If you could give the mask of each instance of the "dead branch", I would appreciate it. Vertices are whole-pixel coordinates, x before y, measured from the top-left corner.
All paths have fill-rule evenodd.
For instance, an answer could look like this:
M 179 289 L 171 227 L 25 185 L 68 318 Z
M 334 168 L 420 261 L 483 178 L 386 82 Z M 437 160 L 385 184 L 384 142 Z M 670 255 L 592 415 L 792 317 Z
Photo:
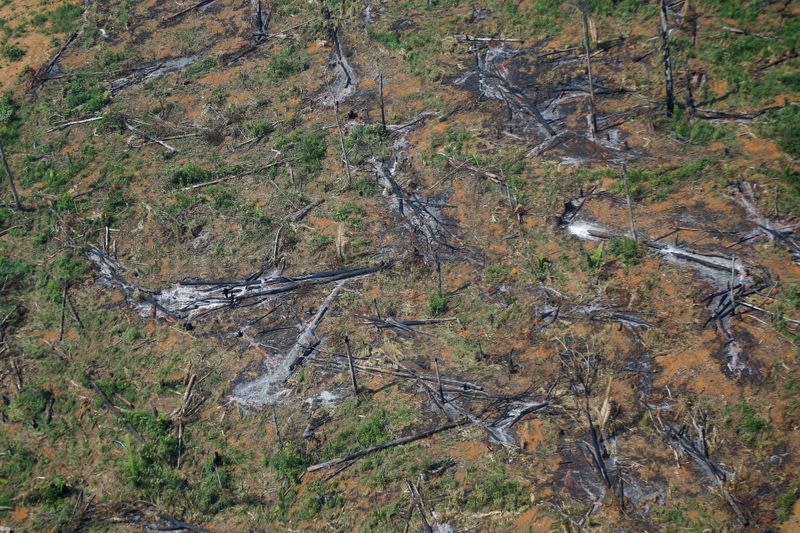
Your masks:
M 311 212 L 312 210 L 321 205 L 325 202 L 325 199 L 323 198 L 312 203 L 306 206 L 287 217 L 291 222 L 298 222 Z
M 71 126 L 76 125 L 93 122 L 97 121 L 102 120 L 103 116 L 98 116 L 85 119 L 68 122 L 55 126 L 51 128 L 46 131 L 48 133 L 59 130 L 67 128 Z
M 451 34 L 452 37 L 458 40 L 469 42 L 496 42 L 523 43 L 526 41 L 523 39 L 515 38 L 493 37 L 481 37 L 463 34 Z
M 476 166 L 472 165 L 467 162 L 446 154 L 442 151 L 438 151 L 437 154 L 447 159 L 450 164 L 457 168 L 464 168 L 470 171 L 484 176 L 495 183 L 500 184 L 505 182 L 505 179 L 499 175 Z
M 349 370 L 353 389 L 353 393 L 356 397 L 358 394 L 358 388 L 355 370 L 353 360 L 349 339 L 346 335 L 344 341 L 345 345 L 347 354 Z
M 598 132 L 596 113 L 595 96 L 591 62 L 591 49 L 589 31 L 589 20 L 587 10 L 583 7 L 581 11 L 584 33 L 584 43 L 586 63 L 588 81 L 590 98 L 590 114 L 589 119 L 592 135 Z
M 176 13 L 168 17 L 163 21 L 166 23 L 170 23 L 176 20 L 185 14 L 192 11 L 197 10 L 209 4 L 215 0 L 201 0 L 195 4 Z
M 64 43 L 46 65 L 41 68 L 34 76 L 35 84 L 41 84 L 47 81 L 47 77 L 52 69 L 59 60 L 70 44 L 81 34 L 82 30 L 75 30 L 66 40 Z
M 449 318 L 435 319 L 396 320 L 392 318 L 371 317 L 365 316 L 364 324 L 370 325 L 378 329 L 397 329 L 409 333 L 415 333 L 419 332 L 413 328 L 416 326 L 433 325 L 445 322 L 457 321 L 456 317 Z
M 434 532 L 428 521 L 426 517 L 424 509 L 419 495 L 417 489 L 411 481 L 407 480 L 406 479 L 406 483 L 412 502 L 417 509 L 425 532 L 430 533 Z
M 133 436 L 143 444 L 145 443 L 145 439 L 130 422 L 122 411 L 114 405 L 105 393 L 94 381 L 90 381 L 89 384 L 91 388 L 95 391 L 100 398 L 103 404 L 117 416 L 131 435 Z
M 144 529 L 151 531 L 174 531 L 187 530 L 196 533 L 215 533 L 213 531 L 179 520 L 173 516 L 159 511 L 158 517 L 168 523 L 165 525 L 150 524 Z
M 212 180 L 209 181 L 191 185 L 183 188 L 182 190 L 187 191 L 193 190 L 221 183 L 234 178 L 250 175 L 265 170 L 274 166 L 293 161 L 296 158 L 283 158 L 285 159 L 275 160 L 265 165 L 256 168 L 235 173 Z
M 127 129 L 147 140 L 158 144 L 169 150 L 171 153 L 175 153 L 178 151 L 174 147 L 159 139 L 149 135 L 143 132 L 126 121 L 124 124 Z

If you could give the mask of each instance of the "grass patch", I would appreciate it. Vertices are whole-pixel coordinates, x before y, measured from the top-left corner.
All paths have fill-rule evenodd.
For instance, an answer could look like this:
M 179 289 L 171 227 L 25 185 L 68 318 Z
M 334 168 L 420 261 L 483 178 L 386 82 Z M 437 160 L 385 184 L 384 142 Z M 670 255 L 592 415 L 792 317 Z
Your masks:
M 171 422 L 166 418 L 143 411 L 134 411 L 127 415 L 128 421 L 145 437 L 145 442 L 139 445 L 128 437 L 126 458 L 123 471 L 126 481 L 151 501 L 173 501 L 185 487 L 185 483 L 173 469 L 178 455 L 178 441 L 171 427 Z
M 277 448 L 271 456 L 267 460 L 267 464 L 275 470 L 279 478 L 285 481 L 293 483 L 299 482 L 300 477 L 305 471 L 307 467 L 313 463 L 313 458 L 306 452 L 301 444 L 291 442 L 287 442 Z
M 484 279 L 488 282 L 494 284 L 502 284 L 510 279 L 512 269 L 510 266 L 499 263 L 491 263 L 484 271 Z
M 80 5 L 68 3 L 65 2 L 54 10 L 48 14 L 50 25 L 50 31 L 54 33 L 69 33 L 77 29 L 83 15 L 83 11 Z
M 54 261 L 50 264 L 48 276 L 42 280 L 45 293 L 48 299 L 53 302 L 59 302 L 61 298 L 62 287 L 66 284 L 70 284 L 75 280 L 88 272 L 88 267 L 83 259 L 69 251 L 62 254 Z
M 518 510 L 529 502 L 528 492 L 518 481 L 510 479 L 502 465 L 498 464 L 485 474 L 476 478 L 477 486 L 468 496 L 465 503 L 465 508 L 473 512 L 485 509 L 512 511 Z
M 270 61 L 267 68 L 267 79 L 274 81 L 284 80 L 309 68 L 309 56 L 304 50 L 292 45 L 284 48 L 274 56 Z
M 783 522 L 792 516 L 794 506 L 798 499 L 800 499 L 800 482 L 796 482 L 789 487 L 785 492 L 778 497 L 777 504 L 778 518 L 779 522 Z
M 357 125 L 351 129 L 346 139 L 345 143 L 349 160 L 352 165 L 360 165 L 370 157 L 374 157 L 380 159 L 388 154 L 387 137 L 381 124 L 371 124 L 367 125 Z
M 779 147 L 786 153 L 795 158 L 800 158 L 800 105 L 795 104 L 784 107 L 769 114 L 765 123 L 760 129 L 763 136 L 770 139 L 774 140 Z
M 326 135 L 325 131 L 317 131 L 297 132 L 279 139 L 276 143 L 276 149 L 286 151 L 295 158 L 296 171 L 294 176 L 303 182 L 307 182 L 317 176 L 322 168 L 322 164 L 327 152 Z

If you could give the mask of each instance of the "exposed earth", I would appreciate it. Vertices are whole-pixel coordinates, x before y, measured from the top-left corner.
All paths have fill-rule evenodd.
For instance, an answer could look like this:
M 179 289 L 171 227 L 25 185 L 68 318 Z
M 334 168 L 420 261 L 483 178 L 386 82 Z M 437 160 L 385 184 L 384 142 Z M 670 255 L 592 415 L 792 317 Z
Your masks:
M 344 1 L 125 0 L 72 2 L 5 0 L 0 7 L 0 136 L 19 202 L 2 171 L 0 230 L 0 531 L 800 531 L 800 1 L 484 0 Z

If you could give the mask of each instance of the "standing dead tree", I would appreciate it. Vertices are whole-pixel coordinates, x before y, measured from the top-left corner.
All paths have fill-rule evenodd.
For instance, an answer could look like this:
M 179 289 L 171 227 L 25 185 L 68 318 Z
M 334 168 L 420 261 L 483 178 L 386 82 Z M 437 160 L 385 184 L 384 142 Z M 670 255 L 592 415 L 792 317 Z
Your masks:
M 659 11 L 660 17 L 660 33 L 662 44 L 663 63 L 666 95 L 665 100 L 667 116 L 671 117 L 673 113 L 674 103 L 673 80 L 672 69 L 670 55 L 670 50 L 669 29 L 667 15 L 667 6 L 665 0 L 660 0 L 660 7 Z
M 265 13 L 262 7 L 261 0 L 250 0 L 253 25 L 253 33 L 250 40 L 250 43 L 231 53 L 225 61 L 225 65 L 229 67 L 235 64 L 244 57 L 254 51 L 268 40 L 269 36 L 268 29 L 271 21 L 274 5 L 273 3 Z
M 596 134 L 598 130 L 596 114 L 596 106 L 595 95 L 592 71 L 591 56 L 591 47 L 589 27 L 588 6 L 586 2 L 579 2 L 579 9 L 581 13 L 583 24 L 583 40 L 586 62 L 587 75 L 589 88 L 590 106 L 590 110 L 589 121 L 592 134 Z
M 571 385 L 576 403 L 576 408 L 584 415 L 591 442 L 582 441 L 582 447 L 589 456 L 589 461 L 597 471 L 598 475 L 607 489 L 611 490 L 617 487 L 613 492 L 620 495 L 620 501 L 624 500 L 624 491 L 616 462 L 612 462 L 612 467 L 607 462 L 607 458 L 612 457 L 606 444 L 608 440 L 602 429 L 606 423 L 610 412 L 605 404 L 599 411 L 599 425 L 595 423 L 590 406 L 590 400 L 598 373 L 600 362 L 600 358 L 588 344 L 577 339 L 567 339 L 567 343 L 559 338 L 562 349 L 560 353 L 561 367 L 561 372 L 564 377 Z
M 351 169 L 346 147 L 344 132 L 339 115 L 339 108 L 338 101 L 334 101 L 334 113 L 340 142 L 340 146 L 342 153 L 342 161 L 345 167 L 348 182 L 348 186 L 352 185 L 352 176 Z
M 5 152 L 2 144 L 0 142 L 0 158 L 2 161 L 3 167 L 9 183 L 9 187 L 16 207 L 19 210 L 24 210 L 22 205 L 15 186 L 13 175 L 8 164 Z

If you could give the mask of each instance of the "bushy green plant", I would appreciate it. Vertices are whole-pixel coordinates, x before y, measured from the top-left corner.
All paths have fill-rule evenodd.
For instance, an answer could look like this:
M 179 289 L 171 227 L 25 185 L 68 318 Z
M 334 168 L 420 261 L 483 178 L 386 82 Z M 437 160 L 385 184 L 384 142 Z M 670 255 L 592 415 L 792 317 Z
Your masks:
M 18 61 L 23 58 L 26 52 L 16 44 L 5 44 L 0 51 L 2 54 L 2 56 L 9 60 L 14 62 Z
M 313 458 L 305 451 L 302 445 L 292 442 L 287 442 L 278 447 L 267 460 L 268 465 L 272 467 L 277 473 L 279 478 L 289 482 L 296 483 L 309 465 L 313 463 Z
M 387 413 L 382 409 L 378 409 L 365 418 L 360 420 L 345 428 L 325 445 L 323 455 L 327 458 L 335 457 L 380 444 L 390 439 L 387 430 Z
M 212 180 L 214 177 L 214 172 L 193 163 L 191 163 L 178 168 L 173 169 L 170 184 L 175 187 L 187 187 L 191 185 L 206 182 Z
M 45 279 L 44 287 L 48 299 L 53 302 L 60 302 L 62 288 L 65 284 L 74 282 L 74 280 L 88 272 L 88 267 L 85 261 L 78 256 L 74 255 L 70 250 L 62 254 L 51 263 L 49 270 L 49 277 Z
M 94 113 L 98 111 L 111 101 L 111 93 L 101 81 L 97 74 L 82 69 L 71 76 L 65 86 L 64 93 L 64 102 L 71 114 L 82 113 Z
M 763 433 L 768 430 L 770 426 L 767 420 L 758 416 L 752 408 L 746 401 L 743 400 L 739 405 L 740 417 L 739 431 L 747 445 L 753 447 L 763 437 Z
M 11 91 L 9 90 L 4 92 L 0 98 L 0 143 L 8 144 L 16 140 L 18 133 L 18 128 L 20 124 L 20 120 L 18 114 L 18 105 L 13 99 Z
M 179 451 L 177 438 L 172 430 L 170 420 L 147 411 L 135 411 L 127 414 L 128 420 L 144 438 L 144 443 L 139 443 L 132 439 L 128 439 L 126 460 L 124 470 L 125 477 L 128 483 L 138 490 L 151 501 L 172 500 L 185 488 L 186 484 L 178 475 L 174 469 Z
M 448 306 L 447 297 L 436 292 L 429 295 L 428 304 L 428 312 L 430 316 L 438 316 L 444 314 L 447 310 Z
M 614 238 L 609 241 L 606 250 L 609 255 L 617 257 L 624 265 L 634 265 L 639 263 L 644 256 L 644 248 L 636 241 L 629 237 L 622 237 L 620 238 Z

